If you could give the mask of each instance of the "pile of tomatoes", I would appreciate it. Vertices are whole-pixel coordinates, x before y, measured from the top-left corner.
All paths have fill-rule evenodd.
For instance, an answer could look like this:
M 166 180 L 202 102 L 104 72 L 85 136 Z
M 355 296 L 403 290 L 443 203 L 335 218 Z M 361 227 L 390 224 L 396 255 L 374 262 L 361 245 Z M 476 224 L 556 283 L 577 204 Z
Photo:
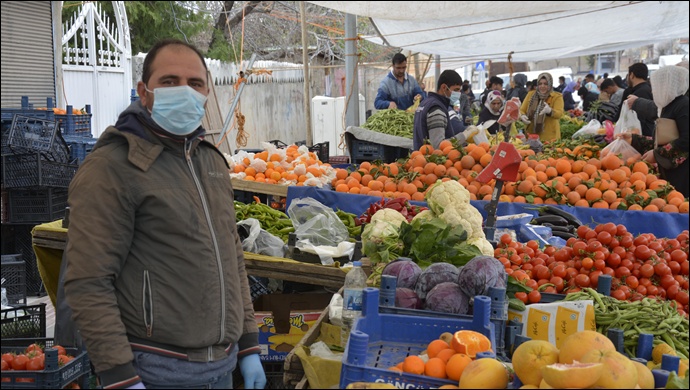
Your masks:
M 559 249 L 549 245 L 541 250 L 535 240 L 524 244 L 514 241 L 506 234 L 502 236 L 494 255 L 505 267 L 508 274 L 533 289 L 533 295 L 516 296 L 527 304 L 541 301 L 540 295 L 534 292 L 561 293 L 576 292 L 585 287 L 597 288 L 599 275 L 610 275 L 612 279 L 610 295 L 620 300 L 640 300 L 645 297 L 675 300 L 677 309 L 684 316 L 688 311 L 689 266 L 688 257 L 688 230 L 684 230 L 676 238 L 657 238 L 652 234 L 633 235 L 622 225 L 608 223 L 598 225 L 593 229 L 583 224 L 577 230 L 577 238 L 568 238 L 566 246 Z
M 3 353 L 1 363 L 3 372 L 8 371 L 43 371 L 45 368 L 45 356 L 43 346 L 37 343 L 28 346 L 23 353 Z M 75 358 L 67 354 L 65 348 L 59 345 L 51 347 L 58 350 L 58 366 L 61 367 L 67 364 Z M 34 378 L 17 378 L 15 382 L 34 382 Z M 1 382 L 10 382 L 10 378 L 3 376 Z

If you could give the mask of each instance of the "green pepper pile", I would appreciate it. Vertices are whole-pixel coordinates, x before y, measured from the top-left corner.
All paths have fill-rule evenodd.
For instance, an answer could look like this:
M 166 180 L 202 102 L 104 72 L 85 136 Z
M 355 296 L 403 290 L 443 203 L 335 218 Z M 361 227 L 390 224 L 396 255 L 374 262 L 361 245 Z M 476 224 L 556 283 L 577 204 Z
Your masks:
M 280 211 L 276 210 L 265 204 L 261 203 L 253 202 L 249 204 L 245 204 L 234 200 L 234 205 L 236 212 L 236 217 L 237 221 L 253 218 L 258 220 L 262 228 L 273 235 L 278 237 L 287 243 L 289 234 L 295 231 L 292 222 L 286 214 Z

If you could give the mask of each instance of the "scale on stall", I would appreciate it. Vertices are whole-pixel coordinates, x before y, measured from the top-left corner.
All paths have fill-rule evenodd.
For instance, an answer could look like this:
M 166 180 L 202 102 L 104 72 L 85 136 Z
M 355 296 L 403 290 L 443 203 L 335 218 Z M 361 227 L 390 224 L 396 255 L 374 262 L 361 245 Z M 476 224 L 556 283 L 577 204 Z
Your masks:
M 522 159 L 518 151 L 513 144 L 506 142 L 501 142 L 498 146 L 491 161 L 479 174 L 475 179 L 482 183 L 487 183 L 494 179 L 496 182 L 492 194 L 491 199 L 485 207 L 487 213 L 487 217 L 485 223 L 484 232 L 488 241 L 495 242 L 496 218 L 497 205 L 503 188 L 504 182 L 514 182 L 518 179 L 519 167 Z

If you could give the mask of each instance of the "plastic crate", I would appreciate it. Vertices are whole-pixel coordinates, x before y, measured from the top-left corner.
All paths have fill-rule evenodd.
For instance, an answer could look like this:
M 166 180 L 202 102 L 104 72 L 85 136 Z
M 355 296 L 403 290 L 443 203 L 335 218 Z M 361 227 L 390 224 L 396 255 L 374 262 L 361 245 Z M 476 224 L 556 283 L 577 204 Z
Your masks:
M 348 164 L 350 163 L 350 157 L 348 156 L 329 156 L 329 164 L 331 164 L 331 166 L 337 165 Z
M 38 269 L 36 255 L 33 246 L 33 241 L 32 230 L 36 225 L 36 223 L 28 224 L 2 224 L 2 245 L 4 254 L 21 254 L 25 263 L 26 277 L 26 288 L 28 296 L 38 296 L 45 295 L 42 278 Z
M 92 117 L 90 104 L 85 106 L 86 114 L 73 114 L 73 107 L 70 105 L 66 105 L 66 114 L 55 114 L 55 120 L 62 134 L 68 136 L 92 137 L 91 130 L 91 121 Z
M 316 144 L 310 147 L 308 147 L 309 151 L 315 153 L 321 162 L 325 163 L 329 163 L 329 142 L 327 141 L 322 143 Z
M 70 154 L 70 160 L 74 161 L 78 164 L 81 164 L 86 157 L 93 149 L 97 141 L 97 138 L 92 138 L 73 136 L 63 136 L 69 148 Z
M 76 173 L 78 166 L 62 162 L 48 161 L 41 153 L 34 153 L 32 154 L 8 156 L 3 157 L 3 181 L 5 189 L 16 188 L 44 187 L 63 188 L 68 188 L 71 181 Z
M 9 255 L 12 256 L 19 256 L 19 261 L 7 261 L 3 260 L 0 264 L 0 278 L 2 281 L 2 288 L 6 289 L 6 294 L 9 304 L 19 304 L 26 305 L 27 301 L 26 286 L 26 273 L 25 264 L 20 255 Z
M 251 275 L 248 275 L 249 282 L 250 288 L 250 294 L 253 303 L 255 299 L 261 295 L 265 295 L 270 293 L 266 286 L 265 286 L 255 277 Z
M 51 150 L 54 142 L 57 131 L 57 127 L 55 122 L 49 120 L 20 115 L 14 115 L 8 134 L 8 138 L 7 143 L 11 151 L 15 153 L 47 152 Z
M 81 388 L 90 388 L 91 367 L 87 352 L 79 348 L 65 347 L 66 354 L 75 358 L 63 366 L 58 366 L 58 358 L 57 349 L 53 349 L 55 339 L 49 338 L 25 338 L 3 339 L 2 346 L 2 353 L 21 353 L 31 344 L 36 343 L 44 346 L 45 358 L 45 369 L 41 371 L 2 371 L 2 388 L 22 388 L 55 389 L 63 388 L 76 380 Z M 22 378 L 21 382 L 17 381 Z
M 441 333 L 448 332 L 454 333 L 459 330 L 472 330 L 484 334 L 495 345 L 494 325 L 489 320 L 491 312 L 491 298 L 477 295 L 474 299 L 474 315 L 471 319 L 379 314 L 379 289 L 365 288 L 363 296 L 363 316 L 357 320 L 348 340 L 343 359 L 340 380 L 340 388 L 344 388 L 349 384 L 355 382 L 379 382 L 393 384 L 400 388 L 436 388 L 448 384 L 457 385 L 457 381 L 446 380 L 411 374 L 394 372 L 388 369 L 411 355 L 417 355 L 423 351 L 431 341 L 438 338 Z M 493 356 L 488 353 L 479 356 Z
M 350 155 L 351 163 L 358 164 L 365 161 L 370 161 L 380 160 L 386 163 L 392 163 L 399 159 L 407 156 L 410 152 L 408 149 L 399 147 L 385 145 L 367 141 L 359 140 L 349 133 L 345 133 L 348 150 Z
M 28 190 L 18 189 L 8 191 L 9 205 L 9 219 L 10 223 L 39 223 L 50 222 L 64 218 L 67 205 L 68 192 L 64 189 L 47 188 L 47 189 Z
M 46 336 L 46 303 L 36 305 L 25 305 L 19 306 L 9 309 L 5 309 L 0 312 L 0 331 L 2 338 L 2 344 L 4 348 L 6 338 L 38 338 Z
M 35 118 L 39 118 L 54 121 L 55 116 L 52 108 L 54 107 L 52 98 L 46 98 L 46 105 L 47 109 L 34 109 L 33 104 L 29 103 L 28 96 L 22 96 L 20 103 L 20 108 L 0 108 L 1 116 L 2 121 L 11 121 L 15 115 L 29 116 Z

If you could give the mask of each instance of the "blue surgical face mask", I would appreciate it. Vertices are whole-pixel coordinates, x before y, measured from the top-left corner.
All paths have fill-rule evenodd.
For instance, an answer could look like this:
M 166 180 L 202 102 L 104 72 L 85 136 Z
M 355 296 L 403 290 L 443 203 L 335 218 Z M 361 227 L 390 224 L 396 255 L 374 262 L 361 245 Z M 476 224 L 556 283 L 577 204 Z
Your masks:
M 155 88 L 153 92 L 146 88 L 146 91 L 154 93 L 154 102 L 151 116 L 155 123 L 165 130 L 175 135 L 181 136 L 185 136 L 190 134 L 200 126 L 205 113 L 204 107 L 207 97 L 187 85 L 171 87 Z
M 457 91 L 451 91 L 451 94 L 449 98 L 450 100 L 451 106 L 457 105 L 455 104 L 459 102 L 461 96 L 461 92 Z

